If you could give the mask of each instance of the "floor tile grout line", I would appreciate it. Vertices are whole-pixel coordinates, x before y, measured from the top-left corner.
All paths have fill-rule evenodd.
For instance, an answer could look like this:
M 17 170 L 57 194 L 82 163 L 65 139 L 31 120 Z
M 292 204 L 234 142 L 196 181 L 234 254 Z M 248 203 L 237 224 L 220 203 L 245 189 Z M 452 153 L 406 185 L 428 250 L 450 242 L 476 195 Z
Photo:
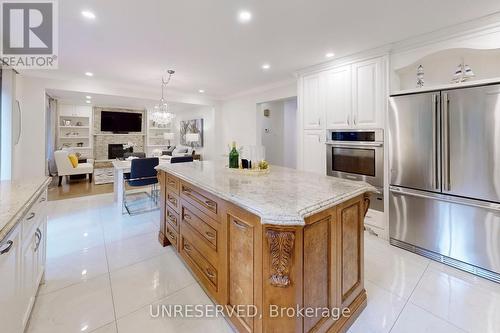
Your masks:
M 463 328 L 458 326 L 447 319 L 440 316 L 422 307 L 421 306 L 410 301 L 409 303 L 414 306 L 417 307 L 422 310 L 431 315 L 444 321 L 454 327 L 464 332 L 469 333 L 469 331 Z
M 108 282 L 110 287 L 111 299 L 113 308 L 114 320 L 115 328 L 117 333 L 118 333 L 117 319 L 115 302 L 111 278 L 111 274 L 109 264 L 108 256 L 107 252 L 106 241 L 104 245 L 104 250 L 106 262 L 108 273 Z M 103 239 L 104 237 L 104 228 L 102 225 L 102 221 L 99 221 L 101 226 L 101 230 L 103 234 Z M 101 211 L 99 208 L 99 218 L 101 218 Z
M 389 331 L 389 333 L 393 330 L 401 315 L 405 309 L 409 302 L 412 304 L 410 301 L 410 300 L 413 294 L 420 283 L 423 277 L 427 271 L 429 267 L 430 263 L 430 261 L 428 261 L 426 266 L 424 270 L 413 288 L 410 294 L 406 300 L 404 305 L 401 310 L 398 314 L 396 318 Z
M 166 296 L 159 299 L 152 300 L 149 304 L 142 305 L 138 308 L 119 317 L 117 317 L 116 321 L 120 320 L 143 309 L 144 308 L 153 304 L 153 303 L 160 302 L 175 295 L 188 288 L 194 285 L 198 285 L 199 286 L 198 282 L 194 281 L 193 282 L 177 290 Z

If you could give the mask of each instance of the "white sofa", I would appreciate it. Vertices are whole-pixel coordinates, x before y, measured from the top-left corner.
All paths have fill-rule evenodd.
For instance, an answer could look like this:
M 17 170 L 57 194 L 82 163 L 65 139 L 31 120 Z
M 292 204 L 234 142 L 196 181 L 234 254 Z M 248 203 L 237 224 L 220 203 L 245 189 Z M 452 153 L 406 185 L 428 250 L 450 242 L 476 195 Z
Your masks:
M 179 157 L 186 156 L 190 156 L 193 154 L 193 150 L 191 147 L 183 146 L 179 146 L 175 148 L 172 153 L 172 157 Z
M 59 150 L 54 152 L 54 157 L 58 171 L 59 181 L 58 186 L 61 186 L 63 176 L 87 174 L 89 175 L 89 182 L 92 182 L 93 168 L 93 163 L 79 163 L 76 168 L 73 167 L 68 157 L 70 152 L 65 150 Z

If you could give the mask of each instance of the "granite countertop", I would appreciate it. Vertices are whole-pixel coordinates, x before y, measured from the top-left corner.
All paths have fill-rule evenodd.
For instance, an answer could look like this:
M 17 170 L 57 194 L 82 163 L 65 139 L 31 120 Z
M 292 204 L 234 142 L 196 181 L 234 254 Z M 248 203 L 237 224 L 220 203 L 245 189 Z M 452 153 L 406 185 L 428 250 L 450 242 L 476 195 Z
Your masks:
M 158 165 L 157 169 L 166 171 L 225 200 L 233 203 L 251 212 L 260 217 L 263 224 L 287 225 L 304 225 L 307 217 L 366 192 L 376 192 L 375 188 L 364 182 L 353 181 L 275 166 L 271 166 L 268 174 L 253 175 L 243 174 L 225 167 L 225 163 L 208 161 L 195 161 L 191 163 L 185 163 Z
M 20 222 L 20 218 L 25 214 L 33 202 L 42 191 L 47 187 L 51 180 L 51 177 L 43 177 L 6 181 L 0 181 L 0 241 L 2 241 L 16 225 Z

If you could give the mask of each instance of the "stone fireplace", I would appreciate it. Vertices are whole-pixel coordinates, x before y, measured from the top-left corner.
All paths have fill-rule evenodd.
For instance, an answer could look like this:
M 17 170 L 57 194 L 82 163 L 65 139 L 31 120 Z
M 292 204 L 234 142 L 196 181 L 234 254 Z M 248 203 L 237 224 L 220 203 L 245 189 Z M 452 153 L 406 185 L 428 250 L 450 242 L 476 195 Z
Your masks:
M 94 158 L 98 161 L 102 161 L 115 159 L 117 157 L 123 157 L 124 152 L 128 152 L 123 150 L 123 144 L 131 143 L 133 146 L 133 152 L 145 152 L 145 134 L 146 128 L 145 124 L 146 116 L 145 110 L 138 110 L 103 107 L 94 107 L 93 128 L 94 138 L 93 142 L 94 146 Z M 101 111 L 108 111 L 131 112 L 137 113 L 138 112 L 143 112 L 143 118 L 142 133 L 117 134 L 110 132 L 101 131 L 100 127 Z
M 132 147 L 125 149 L 123 147 L 124 144 L 108 144 L 108 159 L 113 159 L 120 158 L 124 157 L 124 154 L 128 152 L 132 153 L 133 152 L 133 148 Z

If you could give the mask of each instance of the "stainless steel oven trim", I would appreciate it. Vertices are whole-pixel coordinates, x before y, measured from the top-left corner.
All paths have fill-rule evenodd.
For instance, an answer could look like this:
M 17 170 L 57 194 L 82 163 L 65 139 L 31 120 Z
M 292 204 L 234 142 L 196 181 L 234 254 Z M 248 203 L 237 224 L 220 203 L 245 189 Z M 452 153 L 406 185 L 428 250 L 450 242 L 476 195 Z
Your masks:
M 327 132 L 327 141 L 332 141 L 331 138 L 331 133 L 336 132 L 374 132 L 375 134 L 375 141 L 372 142 L 379 142 L 383 143 L 384 139 L 384 130 L 380 128 L 375 128 L 377 129 L 328 129 Z M 333 141 L 336 142 L 354 142 L 352 141 Z M 354 141 L 357 143 L 363 141 Z
M 380 142 L 369 142 L 361 141 L 357 142 L 341 141 L 327 141 L 326 144 L 328 145 L 332 145 L 338 147 L 343 147 L 352 148 L 350 147 L 358 148 L 356 147 L 362 148 L 366 147 L 370 148 L 375 147 L 382 147 L 384 143 Z
M 384 159 L 384 153 L 383 144 L 377 144 L 365 145 L 364 143 L 360 144 L 350 142 L 346 145 L 344 141 L 342 144 L 336 144 L 328 143 L 326 144 L 327 166 L 327 175 L 342 178 L 353 180 L 364 181 L 376 187 L 382 188 L 384 185 L 383 179 Z M 336 171 L 332 170 L 332 158 L 333 160 L 332 148 L 336 147 L 341 148 L 362 148 L 360 149 L 373 148 L 375 151 L 375 176 L 369 176 L 351 173 Z

